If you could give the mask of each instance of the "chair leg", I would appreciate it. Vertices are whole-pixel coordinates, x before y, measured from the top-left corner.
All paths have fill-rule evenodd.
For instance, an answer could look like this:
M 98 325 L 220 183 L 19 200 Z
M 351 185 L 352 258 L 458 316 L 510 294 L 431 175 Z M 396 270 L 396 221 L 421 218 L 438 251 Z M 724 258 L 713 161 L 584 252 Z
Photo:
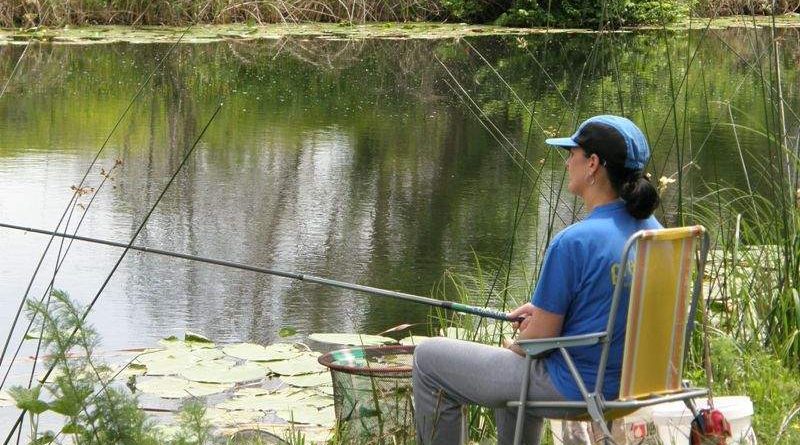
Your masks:
M 594 395 L 587 400 L 588 406 L 588 412 L 593 420 L 600 428 L 603 435 L 603 445 L 617 445 L 616 441 L 615 441 L 611 432 L 611 422 L 606 420 L 603 415 L 596 397 Z
M 611 432 L 611 425 L 610 427 L 611 422 L 606 423 L 603 419 L 602 421 L 596 422 L 600 427 L 603 434 L 603 444 L 608 445 L 617 445 L 616 441 L 615 441 Z
M 514 438 L 513 445 L 520 445 L 522 440 L 524 419 L 526 410 L 527 394 L 530 377 L 530 369 L 532 362 L 532 357 L 527 354 L 521 385 L 518 411 L 515 426 Z

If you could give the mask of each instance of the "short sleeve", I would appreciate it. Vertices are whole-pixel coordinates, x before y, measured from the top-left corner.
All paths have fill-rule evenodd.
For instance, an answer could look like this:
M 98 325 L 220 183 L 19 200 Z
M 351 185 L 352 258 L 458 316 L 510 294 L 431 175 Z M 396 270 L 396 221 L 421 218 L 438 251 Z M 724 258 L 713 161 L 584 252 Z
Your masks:
M 556 238 L 547 249 L 539 278 L 531 300 L 533 305 L 546 311 L 561 315 L 565 315 L 573 297 L 576 283 L 574 274 L 576 258 L 569 252 L 567 247 L 568 243 L 564 243 L 561 238 Z

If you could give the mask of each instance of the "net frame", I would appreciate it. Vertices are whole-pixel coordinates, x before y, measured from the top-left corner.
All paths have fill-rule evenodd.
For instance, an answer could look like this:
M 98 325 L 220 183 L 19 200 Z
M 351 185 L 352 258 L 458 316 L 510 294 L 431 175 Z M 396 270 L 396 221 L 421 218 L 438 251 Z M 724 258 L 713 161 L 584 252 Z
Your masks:
M 367 359 L 365 363 L 370 364 L 368 360 L 389 355 L 408 355 L 413 357 L 414 345 L 381 345 L 379 346 L 360 346 L 333 351 L 322 355 L 318 359 L 319 363 L 333 371 L 362 376 L 407 378 L 411 376 L 412 365 L 362 366 L 355 363 L 358 359 Z M 342 361 L 352 363 L 348 365 L 337 363 Z
M 330 370 L 334 395 L 334 406 L 337 422 L 337 435 L 346 443 L 372 444 L 395 443 L 413 443 L 414 433 L 413 407 L 411 377 L 414 346 L 399 345 L 364 346 L 332 351 L 319 357 L 318 362 Z M 369 365 L 372 360 L 390 356 L 408 356 L 408 363 L 390 363 L 386 365 Z

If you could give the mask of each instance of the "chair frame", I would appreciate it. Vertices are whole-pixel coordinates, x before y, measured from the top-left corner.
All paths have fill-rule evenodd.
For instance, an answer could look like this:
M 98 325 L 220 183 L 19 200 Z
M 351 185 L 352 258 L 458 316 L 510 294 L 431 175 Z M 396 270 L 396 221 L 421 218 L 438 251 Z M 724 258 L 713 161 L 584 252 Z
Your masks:
M 655 395 L 640 399 L 606 401 L 602 394 L 603 382 L 611 343 L 608 335 L 613 329 L 628 267 L 620 267 L 611 303 L 608 323 L 605 331 L 573 336 L 525 340 L 520 340 L 515 343 L 526 352 L 526 364 L 522 381 L 519 400 L 508 402 L 507 407 L 518 407 L 515 430 L 514 445 L 521 443 L 524 418 L 526 413 L 535 414 L 540 413 L 542 417 L 552 417 L 546 414 L 555 410 L 563 410 L 569 413 L 559 417 L 567 419 L 587 415 L 600 424 L 606 444 L 615 443 L 610 432 L 606 415 L 611 411 L 624 412 L 628 413 L 647 406 L 676 401 L 682 401 L 696 414 L 692 399 L 708 395 L 708 389 L 691 387 L 684 385 L 683 389 L 664 395 Z M 562 355 L 584 401 L 526 401 L 532 360 L 552 352 L 556 349 Z M 684 357 L 689 349 L 689 344 L 695 323 L 694 316 L 702 287 L 703 273 L 710 242 L 707 230 L 702 226 L 691 226 L 690 236 L 697 238 L 701 236 L 700 255 L 696 259 L 697 268 L 685 330 Z M 602 348 L 594 391 L 588 391 L 567 349 L 576 346 L 586 346 L 602 344 Z M 646 239 L 661 231 L 675 229 L 658 229 L 637 231 L 626 241 L 620 264 L 627 264 L 631 251 L 639 240 Z

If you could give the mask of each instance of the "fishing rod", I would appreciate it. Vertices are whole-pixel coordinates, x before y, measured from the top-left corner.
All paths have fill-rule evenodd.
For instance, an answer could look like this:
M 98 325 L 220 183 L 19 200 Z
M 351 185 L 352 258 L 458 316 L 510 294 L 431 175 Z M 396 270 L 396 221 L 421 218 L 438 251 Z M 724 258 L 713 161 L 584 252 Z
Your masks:
M 3 223 L 0 223 L 0 228 L 10 229 L 111 246 L 171 257 L 255 272 L 352 290 L 424 304 L 450 310 L 503 321 L 520 322 L 522 318 L 511 318 L 508 314 L 497 310 L 436 299 L 395 291 L 339 281 L 307 274 L 265 268 L 224 260 L 193 255 L 153 248 L 65 233 Z

